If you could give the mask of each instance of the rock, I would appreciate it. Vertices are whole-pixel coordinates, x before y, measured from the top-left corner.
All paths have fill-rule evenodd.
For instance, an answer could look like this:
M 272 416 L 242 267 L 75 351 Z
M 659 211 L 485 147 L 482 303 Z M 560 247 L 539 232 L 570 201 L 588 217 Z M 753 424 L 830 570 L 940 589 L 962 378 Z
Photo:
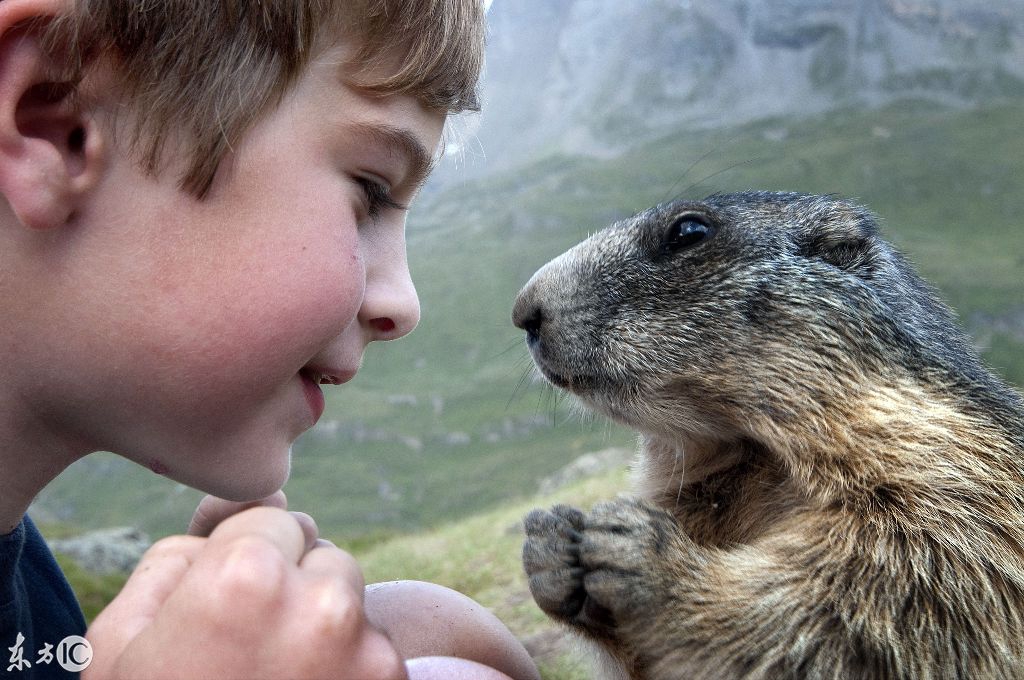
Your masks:
M 418 404 L 418 396 L 411 394 L 394 394 L 386 397 L 386 402 L 392 406 L 397 406 L 416 407 Z
M 621 448 L 610 448 L 601 451 L 584 454 L 552 475 L 542 480 L 539 485 L 539 493 L 543 495 L 549 494 L 576 481 L 592 477 L 613 469 L 625 467 L 633 455 L 632 450 Z
M 99 574 L 122 573 L 127 574 L 133 570 L 143 554 L 153 543 L 146 534 L 132 527 L 119 527 L 90 532 L 73 538 L 49 541 L 52 551 L 61 553 L 69 557 L 85 570 Z
M 472 440 L 469 434 L 461 431 L 456 431 L 444 434 L 442 440 L 445 445 L 450 447 L 463 446 L 470 444 Z

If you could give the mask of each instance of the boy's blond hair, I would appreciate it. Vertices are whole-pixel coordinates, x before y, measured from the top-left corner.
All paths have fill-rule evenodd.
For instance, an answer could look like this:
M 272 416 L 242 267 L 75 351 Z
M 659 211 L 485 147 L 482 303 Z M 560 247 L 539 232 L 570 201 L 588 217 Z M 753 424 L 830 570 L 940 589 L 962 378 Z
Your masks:
M 182 187 L 199 197 L 206 195 L 224 153 L 286 92 L 320 48 L 348 38 L 360 48 L 349 71 L 355 85 L 375 94 L 405 93 L 414 96 L 431 109 L 447 113 L 480 109 L 476 88 L 483 60 L 484 10 L 480 0 L 75 0 L 69 13 L 51 22 L 44 38 L 51 51 L 65 55 L 68 71 L 59 78 L 76 85 L 99 56 L 110 61 L 133 113 L 131 140 L 149 172 L 158 171 L 169 130 L 183 134 L 189 164 L 181 179 Z

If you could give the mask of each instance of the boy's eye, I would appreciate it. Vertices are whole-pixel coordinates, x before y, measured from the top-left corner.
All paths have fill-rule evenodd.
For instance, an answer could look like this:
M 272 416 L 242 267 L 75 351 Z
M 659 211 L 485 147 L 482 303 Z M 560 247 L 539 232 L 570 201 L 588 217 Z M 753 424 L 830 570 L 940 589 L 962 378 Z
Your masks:
M 407 206 L 394 200 L 389 187 L 382 183 L 366 177 L 357 177 L 356 180 L 363 192 L 365 197 L 367 216 L 372 220 L 377 218 L 384 209 L 401 210 L 406 210 Z

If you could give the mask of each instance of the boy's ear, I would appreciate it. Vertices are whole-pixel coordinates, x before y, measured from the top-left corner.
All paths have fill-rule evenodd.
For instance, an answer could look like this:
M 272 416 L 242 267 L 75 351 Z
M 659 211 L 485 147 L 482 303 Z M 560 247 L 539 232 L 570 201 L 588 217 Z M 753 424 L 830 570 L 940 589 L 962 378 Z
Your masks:
M 0 0 L 0 189 L 17 219 L 25 226 L 35 229 L 52 229 L 67 223 L 100 176 L 103 151 L 99 127 L 86 112 L 76 107 L 72 84 L 57 82 L 52 74 L 62 71 L 52 55 L 46 53 L 40 39 L 41 28 L 67 6 L 60 0 Z

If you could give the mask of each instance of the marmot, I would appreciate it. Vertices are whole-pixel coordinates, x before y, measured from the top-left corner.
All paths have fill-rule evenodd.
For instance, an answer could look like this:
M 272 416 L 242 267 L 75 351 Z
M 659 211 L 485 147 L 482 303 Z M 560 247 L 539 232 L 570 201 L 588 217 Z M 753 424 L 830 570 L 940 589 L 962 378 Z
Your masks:
M 875 216 L 860 206 L 830 197 L 786 193 L 746 192 L 663 204 L 604 229 L 546 265 L 528 282 L 515 303 L 513 321 L 524 330 L 535 362 L 549 382 L 574 394 L 584 405 L 640 432 L 642 444 L 635 468 L 638 498 L 622 497 L 584 512 L 563 505 L 527 516 L 523 559 L 533 597 L 544 611 L 597 641 L 619 664 L 624 677 L 663 680 L 711 678 L 926 680 L 1024 678 L 1024 399 L 984 367 L 950 311 L 896 250 L 879 237 Z

